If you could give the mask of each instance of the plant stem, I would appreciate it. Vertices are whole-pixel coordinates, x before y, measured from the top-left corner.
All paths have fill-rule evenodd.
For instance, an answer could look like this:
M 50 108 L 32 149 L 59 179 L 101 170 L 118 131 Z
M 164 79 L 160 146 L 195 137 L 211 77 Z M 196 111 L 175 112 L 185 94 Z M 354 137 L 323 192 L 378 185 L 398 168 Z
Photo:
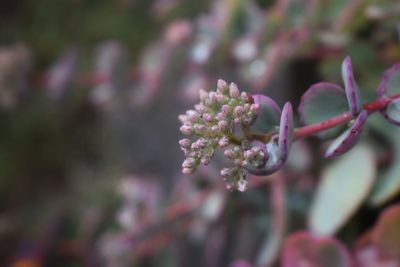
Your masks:
M 326 120 L 313 124 L 301 127 L 295 129 L 294 133 L 295 139 L 298 139 L 306 137 L 327 129 L 331 128 L 335 126 L 349 121 L 354 118 L 351 112 L 349 111 Z M 386 96 L 370 102 L 368 102 L 363 105 L 363 109 L 367 110 L 368 114 L 370 114 L 383 109 L 392 101 L 397 98 L 400 98 L 400 93 L 399 93 L 388 96 Z

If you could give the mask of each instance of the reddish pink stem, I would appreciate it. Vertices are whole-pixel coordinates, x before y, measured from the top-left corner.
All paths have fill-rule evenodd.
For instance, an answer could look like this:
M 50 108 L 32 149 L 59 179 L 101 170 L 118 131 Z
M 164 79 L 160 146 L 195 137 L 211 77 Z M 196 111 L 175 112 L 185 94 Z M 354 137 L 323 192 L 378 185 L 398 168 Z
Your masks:
M 331 128 L 335 126 L 349 121 L 354 118 L 351 112 L 346 112 L 339 115 L 318 123 L 312 124 L 306 126 L 300 127 L 295 129 L 294 136 L 295 134 L 295 139 L 298 139 L 306 137 L 327 129 Z M 400 97 L 400 93 L 399 93 L 388 96 L 363 104 L 363 109 L 367 110 L 369 114 L 373 113 L 382 109 L 386 107 L 389 103 L 395 99 Z

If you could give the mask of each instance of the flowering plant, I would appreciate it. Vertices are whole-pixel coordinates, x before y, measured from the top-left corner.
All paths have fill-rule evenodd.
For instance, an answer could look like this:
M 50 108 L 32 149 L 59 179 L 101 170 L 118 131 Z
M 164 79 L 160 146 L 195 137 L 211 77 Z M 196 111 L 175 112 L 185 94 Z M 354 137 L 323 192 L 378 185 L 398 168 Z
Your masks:
M 400 65 L 396 64 L 384 73 L 383 78 L 377 89 L 377 99 L 361 105 L 359 88 L 354 78 L 350 57 L 346 57 L 342 64 L 342 77 L 344 84 L 344 90 L 338 85 L 328 82 L 319 83 L 312 85 L 302 98 L 298 109 L 301 123 L 306 126 L 294 128 L 292 105 L 289 101 L 283 106 L 282 111 L 272 99 L 264 95 L 251 95 L 244 92 L 240 93 L 237 85 L 233 83 L 229 84 L 223 80 L 218 81 L 216 91 L 207 92 L 203 90 L 199 91 L 200 103 L 196 104 L 194 110 L 190 110 L 179 116 L 182 125 L 180 129 L 183 134 L 199 138 L 193 141 L 188 138 L 181 139 L 179 143 L 186 157 L 182 165 L 183 173 L 193 173 L 199 164 L 208 165 L 216 150 L 219 146 L 224 149 L 224 156 L 232 162 L 233 166 L 223 168 L 220 173 L 228 189 L 236 189 L 242 192 L 247 189 L 246 173 L 257 175 L 269 175 L 279 170 L 286 162 L 292 144 L 294 140 L 311 135 L 317 135 L 322 138 L 331 138 L 337 136 L 347 123 L 347 128 L 331 143 L 326 152 L 325 157 L 332 157 L 340 155 L 348 151 L 358 143 L 362 135 L 366 120 L 370 114 L 379 111 L 393 124 L 400 125 L 400 88 L 399 84 L 400 76 Z

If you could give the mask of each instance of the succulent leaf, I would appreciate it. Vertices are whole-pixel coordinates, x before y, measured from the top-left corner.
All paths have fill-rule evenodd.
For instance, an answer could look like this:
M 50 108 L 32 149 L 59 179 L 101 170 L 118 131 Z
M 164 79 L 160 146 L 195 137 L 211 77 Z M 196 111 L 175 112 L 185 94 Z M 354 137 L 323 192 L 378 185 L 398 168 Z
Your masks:
M 348 250 L 345 246 L 335 239 L 328 237 L 318 237 L 306 232 L 298 232 L 289 236 L 286 241 L 284 246 L 282 258 L 282 267 L 296 267 L 307 266 L 330 267 L 349 267 L 353 266 L 352 259 Z
M 377 168 L 374 153 L 370 147 L 361 144 L 348 153 L 344 155 L 331 165 L 323 170 L 321 180 L 318 186 L 315 198 L 312 205 L 309 220 L 310 227 L 313 233 L 324 235 L 333 235 L 341 226 L 345 224 L 367 197 L 373 185 Z
M 361 110 L 361 106 L 359 88 L 354 78 L 351 61 L 350 57 L 346 57 L 343 62 L 342 65 L 342 78 L 345 86 L 345 90 L 347 97 L 349 108 L 353 115 L 358 115 L 359 111 Z
M 268 97 L 260 94 L 252 95 L 254 103 L 259 105 L 259 113 L 251 127 L 251 130 L 255 133 L 267 133 L 274 130 L 279 124 L 281 113 L 279 106 L 275 102 L 275 101 Z
M 293 134 L 294 130 L 293 117 L 292 104 L 291 106 L 290 102 L 286 102 L 286 103 L 283 108 L 281 118 L 279 132 L 279 140 L 278 140 L 280 152 L 280 156 L 283 161 L 287 161 L 289 151 L 293 141 Z
M 325 154 L 326 158 L 334 157 L 342 154 L 348 151 L 356 145 L 359 141 L 362 135 L 364 125 L 368 116 L 368 112 L 364 109 L 357 117 L 349 129 L 348 129 L 331 143 Z
M 339 86 L 333 83 L 326 82 L 322 82 L 312 85 L 306 92 L 301 99 L 298 109 L 301 123 L 305 125 L 317 123 L 336 116 L 348 110 L 348 107 L 346 95 L 343 89 Z M 343 125 L 322 131 L 316 134 L 319 138 L 326 139 L 334 137 L 339 133 Z
M 379 219 L 377 224 L 372 233 L 372 240 L 378 248 L 386 254 L 396 258 L 400 257 L 400 227 L 399 229 L 400 221 L 400 205 L 396 205 L 386 209 Z
M 265 143 L 265 148 L 269 155 L 265 165 L 260 168 L 252 168 L 245 166 L 246 170 L 253 174 L 258 175 L 268 175 L 273 173 L 280 169 L 286 161 L 288 157 L 288 153 L 290 149 L 293 139 L 294 126 L 293 123 L 293 115 L 291 103 L 287 102 L 284 106 L 281 117 L 278 138 L 278 142 L 276 142 L 276 138 L 272 138 L 266 145 Z
M 400 138 L 399 140 L 400 133 L 400 129 L 397 127 L 390 124 L 386 123 L 385 124 L 383 120 L 379 120 L 380 117 L 372 117 L 370 121 L 372 126 L 374 130 L 383 135 L 383 137 L 389 141 L 391 148 L 393 148 L 393 160 L 391 164 L 385 169 L 379 172 L 378 177 L 373 187 L 372 193 L 369 197 L 368 201 L 371 206 L 377 206 L 382 204 L 388 201 L 397 195 L 400 191 Z
M 377 96 L 380 97 L 400 92 L 400 63 L 396 63 L 390 68 L 384 72 L 381 82 L 377 89 Z M 396 125 L 400 125 L 400 98 L 392 101 L 382 113 L 388 121 Z

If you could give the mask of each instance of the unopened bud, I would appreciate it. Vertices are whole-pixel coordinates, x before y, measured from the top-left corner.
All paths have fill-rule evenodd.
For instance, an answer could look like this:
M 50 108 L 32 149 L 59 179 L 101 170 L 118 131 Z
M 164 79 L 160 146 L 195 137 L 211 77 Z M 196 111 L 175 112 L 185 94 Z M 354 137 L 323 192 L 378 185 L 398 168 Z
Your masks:
M 219 128 L 221 128 L 223 130 L 227 129 L 228 125 L 228 123 L 224 120 L 220 120 L 218 123 Z
M 234 109 L 234 113 L 236 116 L 240 116 L 244 114 L 243 113 L 244 111 L 242 106 L 236 106 Z
M 237 98 L 240 94 L 239 90 L 236 84 L 235 83 L 231 83 L 229 86 L 229 91 L 230 97 L 235 98 Z
M 212 115 L 209 113 L 204 113 L 202 116 L 202 117 L 204 120 L 204 121 L 208 122 L 212 120 Z
M 204 165 L 208 165 L 210 162 L 210 157 L 206 156 L 205 156 L 201 158 L 201 163 Z
M 234 151 L 230 149 L 226 149 L 224 152 L 224 156 L 230 159 L 232 159 L 235 155 Z
M 258 104 L 252 104 L 250 107 L 250 112 L 253 114 L 258 114 L 260 109 L 260 105 Z
M 217 83 L 217 90 L 223 93 L 225 90 L 226 92 L 227 86 L 227 85 L 226 81 L 225 81 L 221 79 L 219 79 Z
M 201 102 L 203 102 L 207 100 L 208 98 L 208 94 L 205 90 L 201 89 L 199 91 L 199 97 Z
M 223 178 L 229 178 L 232 174 L 232 173 L 231 169 L 227 168 L 223 168 L 220 173 Z
M 181 126 L 180 129 L 180 130 L 183 134 L 188 135 L 192 134 L 193 130 L 192 126 L 187 124 L 185 124 Z
M 194 122 L 196 122 L 199 117 L 199 113 L 193 110 L 188 110 L 186 113 L 186 114 L 188 117 L 189 121 Z
M 194 172 L 194 169 L 188 168 L 183 168 L 182 171 L 182 173 L 186 174 L 190 174 Z
M 240 179 L 237 183 L 237 190 L 241 192 L 243 192 L 247 190 L 248 184 L 246 180 L 242 179 Z
M 191 144 L 191 141 L 189 139 L 185 138 L 180 140 L 179 139 L 179 143 L 182 148 L 190 148 Z
M 226 147 L 229 143 L 229 138 L 227 136 L 223 136 L 219 141 L 218 143 L 220 147 Z

